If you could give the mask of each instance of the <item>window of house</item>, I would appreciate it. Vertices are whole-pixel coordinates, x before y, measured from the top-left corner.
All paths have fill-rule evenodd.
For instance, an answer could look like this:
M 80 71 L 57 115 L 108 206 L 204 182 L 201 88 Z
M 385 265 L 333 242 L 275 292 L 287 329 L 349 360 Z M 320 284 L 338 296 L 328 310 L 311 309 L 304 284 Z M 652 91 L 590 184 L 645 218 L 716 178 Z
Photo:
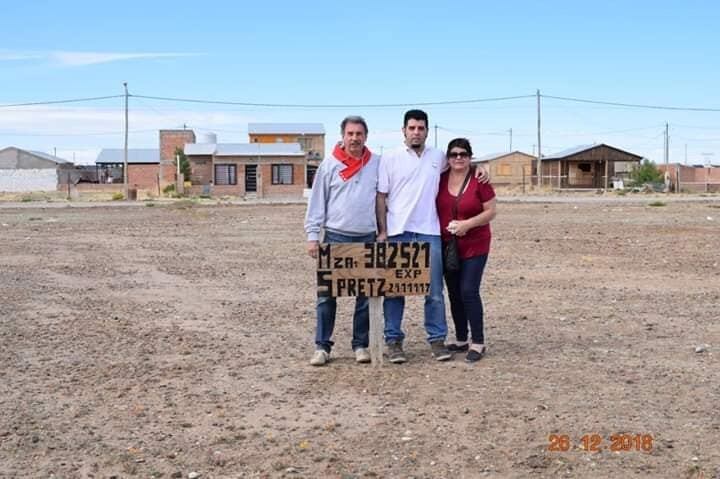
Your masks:
M 293 165 L 289 164 L 272 164 L 272 185 L 288 185 L 293 184 Z
M 591 172 L 592 169 L 592 165 L 589 163 L 578 163 L 578 169 L 583 172 Z
M 233 164 L 215 164 L 215 185 L 237 185 L 237 165 Z

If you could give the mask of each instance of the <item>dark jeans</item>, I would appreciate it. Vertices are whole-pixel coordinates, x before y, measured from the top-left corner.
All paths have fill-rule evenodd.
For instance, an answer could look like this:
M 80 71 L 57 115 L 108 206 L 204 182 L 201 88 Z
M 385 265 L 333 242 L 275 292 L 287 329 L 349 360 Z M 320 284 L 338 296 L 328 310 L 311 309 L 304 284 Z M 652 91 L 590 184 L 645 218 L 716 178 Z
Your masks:
M 315 339 L 316 349 L 323 349 L 329 353 L 334 343 L 331 339 L 335 324 L 337 303 L 335 297 L 318 297 L 316 308 L 317 316 L 316 335 Z M 353 318 L 353 327 L 352 350 L 369 347 L 369 305 L 368 298 L 364 296 L 357 296 Z M 375 233 L 359 236 L 349 236 L 329 231 L 325 231 L 324 243 L 363 243 L 375 241 Z
M 461 260 L 460 272 L 444 274 L 451 306 L 451 311 L 457 340 L 463 342 L 468 340 L 468 322 L 472 336 L 472 343 L 477 344 L 484 344 L 483 304 L 480 295 L 480 285 L 484 269 L 489 255 L 483 255 Z

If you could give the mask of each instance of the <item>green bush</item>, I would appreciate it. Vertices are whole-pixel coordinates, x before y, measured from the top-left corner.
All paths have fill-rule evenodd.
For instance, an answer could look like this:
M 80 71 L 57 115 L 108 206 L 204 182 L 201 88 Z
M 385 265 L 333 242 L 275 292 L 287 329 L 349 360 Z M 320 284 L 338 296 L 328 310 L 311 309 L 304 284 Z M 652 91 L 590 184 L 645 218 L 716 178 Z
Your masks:
M 163 193 L 167 195 L 170 195 L 175 192 L 176 188 L 175 189 L 175 184 L 169 184 L 163 189 Z
M 637 186 L 649 183 L 662 183 L 664 179 L 663 173 L 658 169 L 655 163 L 645 158 L 642 163 L 630 172 L 630 178 L 633 184 Z
M 655 201 L 650 203 L 649 202 L 648 206 L 655 207 L 663 207 L 667 204 L 661 201 Z
M 113 201 L 117 201 L 125 199 L 124 198 L 124 194 L 120 192 L 115 192 L 117 193 L 113 193 L 112 198 Z

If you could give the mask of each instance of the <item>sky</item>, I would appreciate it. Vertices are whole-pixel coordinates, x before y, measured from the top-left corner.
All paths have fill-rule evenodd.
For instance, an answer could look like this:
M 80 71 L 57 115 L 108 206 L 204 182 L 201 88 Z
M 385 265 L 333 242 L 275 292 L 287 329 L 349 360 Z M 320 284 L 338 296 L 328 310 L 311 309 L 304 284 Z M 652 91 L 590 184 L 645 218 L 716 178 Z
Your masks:
M 129 0 L 113 5 L 95 1 L 34 0 L 23 2 L 3 1 L 3 32 L 0 38 L 0 148 L 12 146 L 51 153 L 79 163 L 93 163 L 100 149 L 123 147 L 124 101 L 122 97 L 87 102 L 7 107 L 19 103 L 123 95 L 123 81 L 132 95 L 286 105 L 282 108 L 166 101 L 129 97 L 129 148 L 157 148 L 159 129 L 188 126 L 198 133 L 216 132 L 220 143 L 247 142 L 247 122 L 321 122 L 325 125 L 327 150 L 339 139 L 339 122 L 348 114 L 365 116 L 370 127 L 368 146 L 377 153 L 400 144 L 403 111 L 420 103 L 520 97 L 515 99 L 422 106 L 430 116 L 430 144 L 443 148 L 458 135 L 471 139 L 476 156 L 509 150 L 512 128 L 512 149 L 534 153 L 537 147 L 537 90 L 541 91 L 542 154 L 550 154 L 581 144 L 606 143 L 663 163 L 665 123 L 669 124 L 670 162 L 720 164 L 720 55 L 720 2 L 710 1 L 520 1 L 498 2 L 473 1 L 249 2 L 211 1 L 198 2 Z M 549 96 L 646 105 L 715 109 L 719 111 L 692 111 L 622 107 L 554 99 Z

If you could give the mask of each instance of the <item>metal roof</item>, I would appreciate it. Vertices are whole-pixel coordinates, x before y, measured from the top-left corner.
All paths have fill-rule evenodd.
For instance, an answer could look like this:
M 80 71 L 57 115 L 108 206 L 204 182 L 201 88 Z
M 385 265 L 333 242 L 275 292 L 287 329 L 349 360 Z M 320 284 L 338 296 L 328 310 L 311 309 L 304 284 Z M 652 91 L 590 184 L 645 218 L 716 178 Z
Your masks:
M 545 160 L 559 159 L 574 155 L 585 151 L 604 146 L 612 149 L 618 151 L 634 156 L 641 158 L 641 156 L 603 143 L 598 144 L 584 145 L 580 145 L 563 150 L 555 153 L 551 155 L 543 156 L 542 159 Z
M 128 164 L 151 164 L 155 163 L 159 164 L 160 153 L 160 149 L 128 149 Z M 102 149 L 99 154 L 95 162 L 97 164 L 120 164 L 124 163 L 124 149 L 120 148 L 116 149 Z
M 325 134 L 324 125 L 320 123 L 248 123 L 248 130 L 249 134 Z
M 72 162 L 43 152 L 31 150 L 24 150 L 34 155 L 50 161 L 54 162 L 58 164 L 71 164 Z
M 486 162 L 514 154 L 521 154 L 529 157 L 536 158 L 535 156 L 518 150 L 514 150 L 516 151 L 509 152 L 493 153 L 484 155 L 480 157 L 476 157 L 472 159 L 472 163 Z
M 213 143 L 186 143 L 183 152 L 187 155 L 211 155 L 215 154 L 216 149 L 217 145 Z
M 222 143 L 220 144 L 186 144 L 184 151 L 187 156 L 201 155 L 228 156 L 297 156 L 302 157 L 306 156 L 299 143 Z

